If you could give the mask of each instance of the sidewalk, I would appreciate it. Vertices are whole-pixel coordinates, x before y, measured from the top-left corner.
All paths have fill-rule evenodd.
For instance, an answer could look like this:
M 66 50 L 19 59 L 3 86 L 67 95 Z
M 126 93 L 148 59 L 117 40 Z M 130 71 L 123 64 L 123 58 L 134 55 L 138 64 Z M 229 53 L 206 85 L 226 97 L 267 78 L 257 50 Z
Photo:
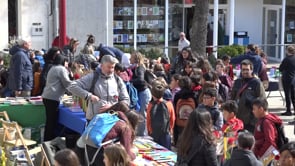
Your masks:
M 279 93 L 279 91 L 273 91 L 275 92 L 271 92 L 271 93 L 268 99 L 267 98 L 269 105 L 269 112 L 273 113 L 277 115 L 283 120 L 285 126 L 284 130 L 285 129 L 286 136 L 288 137 L 290 141 L 295 141 L 294 129 L 294 125 L 289 125 L 288 122 L 293 121 L 295 117 L 294 115 L 290 116 L 281 116 L 281 112 L 282 113 L 286 111 L 285 105 L 283 105 L 283 101 Z M 294 113 L 293 111 L 292 113 Z

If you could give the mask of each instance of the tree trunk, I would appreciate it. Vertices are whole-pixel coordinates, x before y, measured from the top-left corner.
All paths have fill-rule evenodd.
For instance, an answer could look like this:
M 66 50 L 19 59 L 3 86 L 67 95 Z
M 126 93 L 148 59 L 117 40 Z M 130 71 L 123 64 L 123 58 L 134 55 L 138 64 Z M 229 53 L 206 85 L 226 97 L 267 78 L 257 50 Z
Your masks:
M 195 0 L 195 4 L 193 20 L 191 32 L 192 36 L 191 37 L 191 47 L 194 54 L 194 56 L 200 56 L 205 57 L 206 55 L 207 35 L 207 23 L 208 25 L 207 18 L 209 10 L 209 0 Z

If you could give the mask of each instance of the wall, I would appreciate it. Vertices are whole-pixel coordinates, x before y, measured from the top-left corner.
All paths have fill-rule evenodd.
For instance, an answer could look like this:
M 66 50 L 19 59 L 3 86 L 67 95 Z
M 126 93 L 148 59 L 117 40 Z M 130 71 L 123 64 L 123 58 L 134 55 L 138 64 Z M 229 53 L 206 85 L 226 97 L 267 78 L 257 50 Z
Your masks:
M 8 0 L 1 0 L 0 3 L 0 23 L 1 27 L 0 34 L 1 38 L 0 39 L 0 51 L 1 51 L 5 48 L 7 48 L 8 44 Z
M 73 37 L 77 38 L 80 42 L 79 48 L 83 47 L 86 42 L 88 34 L 93 34 L 96 39 L 96 45 L 101 43 L 111 45 L 113 44 L 113 0 L 89 0 L 85 4 L 85 1 L 77 0 L 71 0 L 71 4 L 68 0 L 67 3 L 67 34 L 70 38 Z M 107 7 L 106 6 L 107 1 L 108 1 L 108 18 L 106 18 Z M 105 27 L 108 19 L 108 28 Z M 107 36 L 108 38 L 108 44 L 107 41 Z
M 20 32 L 20 36 L 31 36 L 32 42 L 32 48 L 35 49 L 40 49 L 44 48 L 47 49 L 49 45 L 48 40 L 48 19 L 50 12 L 50 1 L 46 0 L 18 0 L 21 1 L 22 6 L 21 7 L 21 17 L 20 21 L 21 27 Z M 41 23 L 42 29 L 43 27 L 43 32 L 41 36 L 36 36 L 32 35 L 32 31 L 33 23 Z
M 246 0 L 248 1 L 242 0 L 236 0 L 235 9 L 235 26 L 234 31 L 248 31 L 248 35 L 250 38 L 250 43 L 259 44 L 263 43 L 262 42 L 262 25 L 263 17 L 263 1 L 261 0 Z

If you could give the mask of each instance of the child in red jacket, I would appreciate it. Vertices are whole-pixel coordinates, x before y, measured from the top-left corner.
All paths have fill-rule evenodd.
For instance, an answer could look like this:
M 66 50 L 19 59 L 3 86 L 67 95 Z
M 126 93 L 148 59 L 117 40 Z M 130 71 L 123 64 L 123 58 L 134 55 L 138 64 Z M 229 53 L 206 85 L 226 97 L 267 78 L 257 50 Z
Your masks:
M 236 118 L 236 114 L 238 110 L 238 106 L 236 102 L 232 100 L 227 100 L 221 107 L 222 112 L 223 110 L 223 115 L 225 122 L 222 128 L 223 133 L 228 137 L 228 145 L 233 145 L 237 139 L 238 133 L 238 131 L 243 130 L 244 126 L 243 122 L 240 119 Z

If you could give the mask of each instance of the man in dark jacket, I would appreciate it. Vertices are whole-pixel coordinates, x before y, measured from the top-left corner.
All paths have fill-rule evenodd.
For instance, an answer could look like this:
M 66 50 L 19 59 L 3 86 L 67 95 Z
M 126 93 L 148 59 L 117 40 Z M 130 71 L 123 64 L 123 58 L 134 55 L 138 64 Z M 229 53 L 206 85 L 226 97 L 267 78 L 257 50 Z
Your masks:
M 237 118 L 241 119 L 242 120 L 244 124 L 244 128 L 249 131 L 252 132 L 254 131 L 254 127 L 256 123 L 256 120 L 253 114 L 252 109 L 252 102 L 257 98 L 261 98 L 265 97 L 265 91 L 262 83 L 258 78 L 254 77 L 252 73 L 253 69 L 253 65 L 250 60 L 246 60 L 242 61 L 241 66 L 242 77 L 237 79 L 234 83 L 231 94 L 231 99 L 234 100 L 238 102 L 238 109 Z
M 10 62 L 9 78 L 8 79 L 9 83 L 8 84 L 10 90 L 14 91 L 15 96 L 24 97 L 28 97 L 30 96 L 33 85 L 33 77 L 32 64 L 30 60 L 29 54 L 29 50 L 31 46 L 31 42 L 29 38 L 25 39 L 20 39 L 17 43 L 17 45 L 13 46 L 9 51 L 9 52 L 12 56 Z
M 122 60 L 122 56 L 125 54 L 119 49 L 114 47 L 105 46 L 101 44 L 100 44 L 98 48 L 97 47 L 97 51 L 101 52 L 100 53 L 99 58 L 99 63 L 101 59 L 104 55 L 110 55 L 118 59 L 118 60 L 120 64 Z
M 257 160 L 257 159 L 251 149 L 253 148 L 255 140 L 254 136 L 251 133 L 247 132 L 240 132 L 238 138 L 238 148 L 233 151 L 230 159 L 225 162 L 224 166 L 262 166 L 262 165 L 261 161 Z
M 246 53 L 243 55 L 242 55 L 235 57 L 231 58 L 230 61 L 231 64 L 240 64 L 243 60 L 247 59 L 251 61 L 252 62 L 254 67 L 253 69 L 253 73 L 258 76 L 262 69 L 262 62 L 261 58 L 255 51 L 255 46 L 253 44 L 249 44 L 246 49 Z
M 292 103 L 294 111 L 295 111 L 295 93 L 294 89 L 295 67 L 295 46 L 288 46 L 287 49 L 286 57 L 284 58 L 279 67 L 279 69 L 282 74 L 282 82 L 285 96 L 286 104 L 286 112 L 282 113 L 282 115 L 290 116 L 292 115 L 291 108 L 291 103 Z M 292 80 L 294 82 L 291 84 Z

